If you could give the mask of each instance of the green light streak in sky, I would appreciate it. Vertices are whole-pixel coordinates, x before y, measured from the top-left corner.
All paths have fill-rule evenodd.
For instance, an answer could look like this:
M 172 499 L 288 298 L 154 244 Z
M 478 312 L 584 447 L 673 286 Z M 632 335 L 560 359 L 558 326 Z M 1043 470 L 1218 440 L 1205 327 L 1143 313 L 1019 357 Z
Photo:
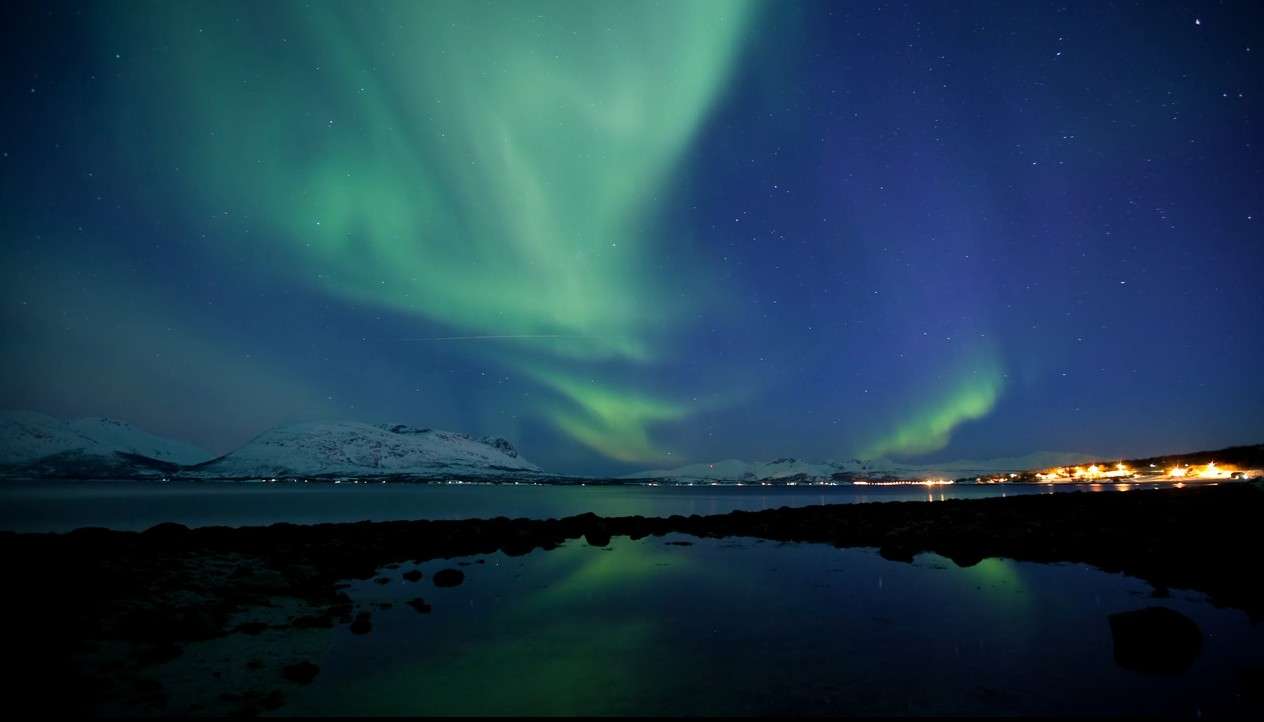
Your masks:
M 454 334 L 520 335 L 529 353 L 551 359 L 553 386 L 584 408 L 555 417 L 559 427 L 594 449 L 620 460 L 657 458 L 644 424 L 682 416 L 682 409 L 638 396 L 581 390 L 572 379 L 586 361 L 651 362 L 663 356 L 655 340 L 689 311 L 689 300 L 662 294 L 661 252 L 674 241 L 652 225 L 653 215 L 682 153 L 729 76 L 752 11 L 746 0 L 693 0 L 669 3 L 560 1 L 523 3 L 460 0 L 370 4 L 319 3 L 253 7 L 159 3 L 127 19 L 150 45 L 179 46 L 151 67 L 163 104 L 148 111 L 174 136 L 167 139 L 192 167 L 186 172 L 213 212 L 233 212 L 264 227 L 224 249 L 234 257 L 255 257 L 262 265 L 357 303 L 416 315 L 447 326 Z
M 998 356 L 989 349 L 983 348 L 969 357 L 952 372 L 946 385 L 927 394 L 895 429 L 863 452 L 865 458 L 878 458 L 889 454 L 912 455 L 927 453 L 944 448 L 949 443 L 953 431 L 962 423 L 981 418 L 991 411 L 1002 391 L 1004 378 Z
M 684 405 L 654 398 L 635 390 L 618 390 L 590 381 L 582 381 L 562 373 L 535 372 L 536 378 L 569 400 L 569 404 L 555 406 L 549 410 L 550 416 L 558 426 L 577 440 L 607 457 L 623 461 L 647 461 L 672 458 L 655 448 L 646 428 L 653 423 L 678 420 L 688 415 L 692 409 Z

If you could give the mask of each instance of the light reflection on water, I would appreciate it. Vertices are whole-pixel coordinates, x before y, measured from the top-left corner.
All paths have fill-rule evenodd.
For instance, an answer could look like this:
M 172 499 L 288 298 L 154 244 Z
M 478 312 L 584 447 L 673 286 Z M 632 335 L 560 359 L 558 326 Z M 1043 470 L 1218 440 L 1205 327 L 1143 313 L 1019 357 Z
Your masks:
M 19 531 L 64 531 L 89 525 L 137 531 L 165 521 L 195 526 L 222 525 L 232 526 L 265 525 L 281 521 L 299 523 L 508 517 L 555 518 L 589 512 L 607 516 L 634 515 L 652 516 L 724 514 L 737 509 L 753 511 L 785 506 L 892 501 L 924 501 L 1072 491 L 1086 487 L 1019 485 L 958 485 L 928 489 L 920 486 L 745 487 L 597 486 L 574 487 L 524 485 L 358 484 L 139 482 L 115 481 L 45 482 L 10 481 L 0 486 L 0 529 Z
M 913 565 L 882 560 L 875 552 L 744 539 L 703 540 L 675 535 L 633 541 L 617 537 L 608 551 L 571 541 L 560 549 L 513 558 L 498 554 L 421 564 L 426 577 L 414 585 L 398 577 L 410 567 L 387 571 L 392 583 L 356 582 L 348 592 L 373 615 L 373 632 L 364 636 L 337 628 L 312 686 L 291 693 L 282 714 L 686 714 L 799 712 L 869 714 L 1106 714 L 1123 712 L 1191 716 L 1262 711 L 1240 697 L 1239 669 L 1264 662 L 1264 634 L 1239 611 L 1214 609 L 1192 593 L 1151 600 L 1146 583 L 1078 565 L 1039 565 L 992 558 L 965 570 L 936 555 L 920 555 Z M 1193 667 L 1179 678 L 1149 677 L 1115 666 L 1106 614 L 1154 605 L 1171 606 L 1195 619 L 1205 634 L 1203 651 Z M 461 563 L 467 579 L 460 587 L 441 589 L 430 584 L 434 571 Z M 420 595 L 432 604 L 431 614 L 419 614 L 403 603 Z

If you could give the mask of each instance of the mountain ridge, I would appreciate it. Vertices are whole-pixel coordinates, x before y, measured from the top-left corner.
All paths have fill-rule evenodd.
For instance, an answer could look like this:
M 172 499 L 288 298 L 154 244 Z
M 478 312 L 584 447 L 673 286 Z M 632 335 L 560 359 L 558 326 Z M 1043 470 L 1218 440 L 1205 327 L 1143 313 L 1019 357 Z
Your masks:
M 495 436 L 474 437 L 468 434 L 398 423 L 371 424 L 357 421 L 317 421 L 275 426 L 229 453 L 216 456 L 187 443 L 153 435 L 128 423 L 103 417 L 63 420 L 35 411 L 0 411 L 0 475 L 11 478 L 142 479 L 176 477 L 207 480 L 285 477 L 392 476 L 427 478 L 454 474 L 484 476 L 539 475 L 542 469 L 522 457 L 509 440 Z
M 1077 452 L 1058 452 L 1042 451 L 1020 456 L 981 460 L 963 460 L 926 464 L 916 464 L 883 459 L 865 460 L 855 459 L 814 462 L 785 457 L 766 462 L 730 459 L 686 465 L 672 469 L 647 470 L 627 475 L 623 479 L 659 479 L 687 481 L 751 482 L 784 480 L 799 477 L 806 481 L 819 481 L 872 478 L 916 478 L 933 477 L 956 478 L 1078 464 L 1096 459 L 1094 455 Z
M 1127 461 L 1139 467 L 1179 463 L 1205 463 L 1210 460 L 1255 467 L 1264 462 L 1264 444 L 1136 459 L 1114 459 L 1078 452 L 1035 452 L 1021 456 L 916 464 L 885 459 L 808 461 L 786 456 L 765 462 L 729 459 L 691 464 L 669 469 L 651 469 L 615 477 L 551 473 L 522 457 L 515 445 L 503 437 L 474 435 L 400 423 L 369 423 L 351 420 L 301 422 L 273 427 L 229 453 L 215 456 L 187 443 L 153 435 L 128 423 L 103 417 L 62 420 L 32 411 L 0 411 L 0 476 L 10 478 L 150 479 L 233 480 L 288 478 L 391 478 L 425 480 L 460 478 L 493 481 L 527 480 L 540 482 L 609 484 L 650 482 L 687 483 L 783 483 L 842 482 L 865 480 L 965 479 L 1099 462 Z
M 213 455 L 191 444 L 158 436 L 123 421 L 102 417 L 92 417 L 64 420 L 36 412 L 14 410 L 0 412 L 0 468 L 13 470 L 26 469 L 40 475 L 79 475 L 98 476 L 102 473 L 158 473 L 209 459 Z
M 490 436 L 478 439 L 468 434 L 402 424 L 372 424 L 356 421 L 316 421 L 284 425 L 272 428 L 232 452 L 183 470 L 183 476 L 230 479 L 244 478 L 360 476 L 426 476 L 445 473 L 538 474 L 542 469 L 520 456 L 516 448 L 505 438 Z

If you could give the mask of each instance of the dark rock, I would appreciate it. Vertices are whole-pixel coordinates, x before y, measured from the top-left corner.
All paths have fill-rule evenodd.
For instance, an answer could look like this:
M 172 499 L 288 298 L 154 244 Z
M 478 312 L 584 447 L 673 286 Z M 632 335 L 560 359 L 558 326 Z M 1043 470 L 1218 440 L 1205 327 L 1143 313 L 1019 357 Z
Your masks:
M 270 628 L 269 625 L 261 622 L 248 622 L 239 625 L 236 629 L 237 632 L 253 636 L 257 635 Z
M 259 699 L 258 705 L 265 710 L 271 711 L 280 708 L 285 702 L 285 698 L 283 694 L 280 690 L 275 689 L 270 691 Z
M 465 576 L 463 572 L 457 569 L 447 568 L 434 573 L 433 582 L 436 587 L 453 587 L 458 586 L 463 583 Z
M 670 541 L 665 543 L 666 545 L 677 546 L 692 546 L 694 542 L 688 541 Z
M 528 541 L 518 539 L 506 541 L 502 546 L 501 550 L 506 556 L 513 557 L 523 556 L 534 550 L 535 546 Z M 468 562 L 462 562 L 460 566 L 467 566 Z
M 375 579 L 375 582 L 380 585 L 384 585 L 389 583 L 391 581 L 389 577 L 383 576 Z
M 1108 617 L 1114 645 L 1115 662 L 1122 668 L 1149 674 L 1179 675 L 1190 667 L 1201 651 L 1202 633 L 1196 623 L 1181 613 L 1165 607 L 1151 607 L 1140 610 L 1112 614 Z
M 506 455 L 510 457 L 518 457 L 518 452 L 509 441 L 501 437 L 488 436 L 481 439 L 482 443 L 489 445 L 501 451 Z
M 221 635 L 223 630 L 221 620 L 213 613 L 206 609 L 192 608 L 193 609 L 139 610 L 129 619 L 123 625 L 139 638 L 193 640 L 209 639 Z
M 328 614 L 338 619 L 340 623 L 349 623 L 351 620 L 351 616 L 354 609 L 351 603 L 339 604 L 328 609 Z
M 169 522 L 164 522 L 151 527 L 142 532 L 142 536 L 148 541 L 159 540 L 173 540 L 185 537 L 190 530 L 187 526 L 181 524 Z
M 305 685 L 311 682 L 318 673 L 320 668 L 316 665 L 307 661 L 301 662 L 283 667 L 282 672 L 282 676 L 286 679 L 301 685 Z
M 1249 664 L 1238 670 L 1237 680 L 1245 698 L 1252 700 L 1264 700 L 1264 664 Z
M 242 694 L 224 693 L 220 695 L 220 699 L 227 702 L 233 702 L 238 704 L 237 716 L 255 716 L 259 714 L 260 710 L 271 711 L 281 707 L 285 701 L 284 695 L 278 690 L 272 690 L 266 693 L 251 689 Z
M 423 598 L 417 597 L 406 603 L 419 613 L 430 613 L 432 608 Z
M 359 612 L 356 616 L 350 627 L 351 634 L 366 634 L 370 632 L 372 627 L 371 622 L 371 616 L 369 612 Z
M 330 628 L 334 626 L 333 617 L 328 614 L 323 615 L 307 615 L 294 618 L 291 622 L 292 626 L 299 629 L 318 628 Z
M 971 550 L 954 550 L 944 554 L 960 568 L 970 568 L 980 563 L 984 559 L 983 555 Z
M 590 546 L 601 547 L 606 547 L 610 545 L 611 541 L 611 535 L 604 530 L 597 529 L 584 532 L 584 537 L 586 541 Z
M 406 572 L 402 575 L 402 578 L 410 582 L 417 582 L 423 578 L 423 573 L 418 570 L 414 569 Z
M 148 645 L 140 649 L 137 655 L 137 661 L 142 666 L 162 664 L 170 661 L 180 656 L 183 652 L 183 647 L 171 642 L 165 642 L 154 645 Z

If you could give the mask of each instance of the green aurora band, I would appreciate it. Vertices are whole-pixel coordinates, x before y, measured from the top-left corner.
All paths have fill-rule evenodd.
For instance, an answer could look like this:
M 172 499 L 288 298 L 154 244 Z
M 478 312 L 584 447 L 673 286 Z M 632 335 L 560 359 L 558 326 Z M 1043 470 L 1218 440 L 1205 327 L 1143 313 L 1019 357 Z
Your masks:
M 670 457 L 655 449 L 647 431 L 648 425 L 658 422 L 676 421 L 688 415 L 692 409 L 686 405 L 655 399 L 633 391 L 617 389 L 591 382 L 586 382 L 565 374 L 535 371 L 536 378 L 559 393 L 571 403 L 557 405 L 552 414 L 555 423 L 566 433 L 607 457 L 623 461 L 659 461 Z
M 151 186 L 139 189 L 153 204 L 198 202 L 221 232 L 206 253 L 267 280 L 299 284 L 348 303 L 424 321 L 428 340 L 462 340 L 462 350 L 531 379 L 551 396 L 531 409 L 568 437 L 606 457 L 630 463 L 674 459 L 654 442 L 652 430 L 715 406 L 715 394 L 652 394 L 643 380 L 671 360 L 671 334 L 696 317 L 708 293 L 723 298 L 713 277 L 678 253 L 681 240 L 655 222 L 678 178 L 682 156 L 731 78 L 760 8 L 754 0 L 692 0 L 666 3 L 559 0 L 525 3 L 468 0 L 365 3 L 158 3 L 99 7 L 102 49 L 136 48 L 119 88 L 146 87 L 112 105 L 118 138 Z M 996 354 L 983 354 L 940 389 L 926 390 L 905 419 L 887 420 L 896 429 L 869 447 L 869 455 L 929 453 L 945 446 L 955 426 L 988 413 L 1001 391 Z M 692 278 L 690 295 L 669 292 L 673 273 Z
M 670 183 L 677 161 L 731 74 L 754 8 L 745 0 L 694 0 L 668 3 L 571 1 L 519 3 L 460 0 L 440 2 L 273 4 L 262 6 L 159 4 L 125 12 L 142 46 L 167 50 L 145 68 L 164 103 L 142 124 L 129 117 L 121 122 L 133 145 L 184 149 L 179 162 L 211 212 L 229 211 L 263 227 L 253 235 L 281 248 L 227 241 L 224 253 L 256 256 L 262 265 L 352 302 L 422 317 L 460 334 L 517 338 L 510 351 L 501 343 L 493 360 L 521 371 L 520 358 L 546 370 L 541 380 L 563 397 L 549 412 L 556 427 L 606 456 L 627 461 L 658 459 L 646 425 L 690 413 L 684 405 L 592 382 L 592 363 L 650 364 L 662 358 L 661 336 L 691 310 L 679 297 L 664 303 L 655 257 L 673 242 L 653 226 L 657 197 Z M 261 37 L 270 24 L 286 28 L 284 36 Z M 156 144 L 150 134 L 181 133 Z
M 895 429 L 867 448 L 863 455 L 869 458 L 883 457 L 889 454 L 904 455 L 917 455 L 940 450 L 949 444 L 953 430 L 962 423 L 981 418 L 991 411 L 1003 390 L 1004 376 L 998 355 L 987 347 L 981 347 L 959 361 L 949 375 L 948 383 L 939 389 L 926 391 L 922 399 L 903 421 L 895 424 Z

